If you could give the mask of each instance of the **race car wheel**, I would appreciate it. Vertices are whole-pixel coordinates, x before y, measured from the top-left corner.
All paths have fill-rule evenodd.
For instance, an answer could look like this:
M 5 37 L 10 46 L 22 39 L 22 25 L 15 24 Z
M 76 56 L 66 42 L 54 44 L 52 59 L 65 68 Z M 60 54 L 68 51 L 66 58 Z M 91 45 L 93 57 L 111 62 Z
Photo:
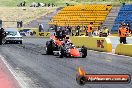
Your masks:
M 86 84 L 86 78 L 82 76 L 80 76 L 76 78 L 77 83 L 82 86 Z
M 4 37 L 2 40 L 2 44 L 5 44 L 6 43 L 6 39 Z
M 47 41 L 46 44 L 46 54 L 48 55 L 52 55 L 53 54 L 53 50 L 52 43 L 51 41 Z
M 21 44 L 22 44 L 22 41 L 18 42 Z
M 63 47 L 60 47 L 59 57 L 62 58 L 64 57 L 64 51 Z
M 2 45 L 2 41 L 0 39 L 0 45 Z
M 87 48 L 84 46 L 83 45 L 81 50 L 82 54 L 82 58 L 86 58 L 87 54 Z
M 48 46 L 47 48 L 46 46 L 46 54 L 48 55 L 52 55 L 53 53 L 53 52 L 52 48 Z

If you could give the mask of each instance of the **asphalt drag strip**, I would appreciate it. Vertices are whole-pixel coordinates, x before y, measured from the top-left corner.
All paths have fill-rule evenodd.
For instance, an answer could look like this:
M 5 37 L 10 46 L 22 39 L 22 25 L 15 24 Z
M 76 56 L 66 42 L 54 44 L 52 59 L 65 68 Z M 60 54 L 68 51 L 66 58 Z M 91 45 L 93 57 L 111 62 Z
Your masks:
M 81 66 L 85 68 L 89 75 L 90 74 L 128 74 L 132 75 L 132 58 L 130 57 L 124 57 L 116 55 L 107 54 L 98 52 L 90 51 L 88 49 L 88 54 L 87 58 L 57 58 L 56 56 L 48 55 L 43 55 L 44 51 L 44 47 L 46 42 L 48 39 L 38 38 L 24 38 L 23 44 L 22 45 L 18 44 L 9 44 L 0 46 L 0 53 L 14 70 L 19 78 L 21 78 L 27 87 L 24 88 L 132 88 L 132 83 L 128 84 L 87 84 L 83 86 L 78 85 L 76 82 L 76 72 L 78 67 Z

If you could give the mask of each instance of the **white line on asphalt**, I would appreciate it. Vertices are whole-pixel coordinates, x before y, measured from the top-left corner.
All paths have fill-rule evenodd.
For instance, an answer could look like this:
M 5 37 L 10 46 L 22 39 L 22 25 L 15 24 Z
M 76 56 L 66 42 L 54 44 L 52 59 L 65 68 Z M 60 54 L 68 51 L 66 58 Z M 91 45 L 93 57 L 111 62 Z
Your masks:
M 5 59 L 5 58 L 0 55 L 0 57 L 8 69 L 14 77 L 18 83 L 21 88 L 28 88 L 27 84 L 23 81 L 23 79 L 18 76 L 17 75 L 17 74 L 13 69 L 8 63 Z
M 114 56 L 120 56 L 126 58 L 127 57 L 132 58 L 132 57 L 128 56 L 115 54 L 111 52 L 103 52 L 91 50 L 87 50 L 90 51 L 101 53 Z
M 108 59 L 109 60 L 105 60 L 108 62 L 112 62 L 112 60 Z

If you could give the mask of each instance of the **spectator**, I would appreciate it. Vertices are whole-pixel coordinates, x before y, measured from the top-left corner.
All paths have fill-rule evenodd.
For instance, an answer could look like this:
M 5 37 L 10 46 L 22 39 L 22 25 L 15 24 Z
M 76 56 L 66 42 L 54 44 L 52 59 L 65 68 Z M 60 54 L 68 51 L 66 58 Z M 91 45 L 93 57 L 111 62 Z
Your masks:
M 68 28 L 66 28 L 66 35 L 70 35 L 70 33 Z
M 30 7 L 37 7 L 37 3 L 35 2 L 33 2 Z
M 26 6 L 26 1 L 25 1 L 23 2 L 22 2 L 18 5 L 16 6 L 21 7 Z
M 67 34 L 67 30 L 64 28 L 62 31 L 62 38 L 65 38 Z
M 125 27 L 126 25 L 125 24 L 121 24 L 121 26 L 118 31 L 120 39 L 120 43 L 127 44 L 126 39 L 126 35 L 127 31 Z
M 37 5 L 37 7 L 40 7 L 41 6 L 39 2 Z
M 17 21 L 17 28 L 19 28 L 19 21 Z
M 66 28 L 65 26 L 66 34 L 66 35 L 70 35 L 70 30 L 71 32 L 70 28 L 71 29 L 68 25 Z
M 80 32 L 80 28 L 79 24 L 76 28 L 76 36 L 79 36 Z
M 86 36 L 88 36 L 87 29 L 89 28 L 86 26 L 84 26 L 84 31 L 86 32 Z
M 56 36 L 58 39 L 62 39 L 62 28 L 60 27 L 59 26 L 56 32 Z
M 26 5 L 26 1 L 24 1 L 23 4 L 24 8 Z
M 33 36 L 37 35 L 36 34 L 35 30 L 34 32 L 33 30 Z
M 57 32 L 57 25 L 54 25 L 55 32 Z
M 72 27 L 71 31 L 71 35 L 74 36 L 75 27 Z
M 69 36 L 71 33 L 72 28 L 69 26 L 67 26 Z
M 108 11 L 108 8 L 106 8 L 106 11 Z
M 55 7 L 55 5 L 56 4 L 52 3 L 52 7 Z
M 17 28 L 21 28 L 22 26 L 22 21 L 17 21 Z
M 48 7 L 50 7 L 50 3 L 49 2 Z
M 54 30 L 53 26 L 51 26 L 48 28 L 48 32 L 50 30 Z
M 69 6 L 69 3 L 66 3 L 67 6 Z
M 44 7 L 44 3 L 40 3 L 40 7 Z
M 88 25 L 87 33 L 89 34 L 86 34 L 90 37 L 92 37 L 93 27 L 93 22 L 90 22 L 90 25 Z
M 0 30 L 0 45 L 2 45 L 2 41 L 5 36 L 6 38 L 6 33 L 2 27 Z
M 102 21 L 98 27 L 98 31 L 101 31 L 103 28 L 103 24 Z
M 100 34 L 103 28 L 103 24 L 102 21 L 98 27 L 97 31 L 97 35 L 101 35 Z
M 19 7 L 22 7 L 23 5 L 22 1 L 19 5 Z
M 23 26 L 23 21 L 20 21 L 20 28 L 24 27 Z
M 103 29 L 102 30 L 102 34 L 101 32 L 100 37 L 107 37 L 109 35 L 109 31 L 105 25 Z
M 39 32 L 45 31 L 44 30 L 44 28 L 42 24 L 39 24 Z
M 30 32 L 30 35 L 33 36 L 33 32 Z

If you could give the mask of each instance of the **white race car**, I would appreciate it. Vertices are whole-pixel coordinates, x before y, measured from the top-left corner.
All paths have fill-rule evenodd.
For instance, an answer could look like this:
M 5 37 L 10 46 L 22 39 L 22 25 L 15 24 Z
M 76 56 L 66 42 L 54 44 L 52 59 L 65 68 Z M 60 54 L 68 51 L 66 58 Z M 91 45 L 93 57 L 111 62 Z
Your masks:
M 10 42 L 14 43 L 17 43 L 22 44 L 23 39 L 18 30 L 14 28 L 7 28 L 6 30 L 5 28 L 6 35 L 5 39 L 6 43 L 12 43 Z

